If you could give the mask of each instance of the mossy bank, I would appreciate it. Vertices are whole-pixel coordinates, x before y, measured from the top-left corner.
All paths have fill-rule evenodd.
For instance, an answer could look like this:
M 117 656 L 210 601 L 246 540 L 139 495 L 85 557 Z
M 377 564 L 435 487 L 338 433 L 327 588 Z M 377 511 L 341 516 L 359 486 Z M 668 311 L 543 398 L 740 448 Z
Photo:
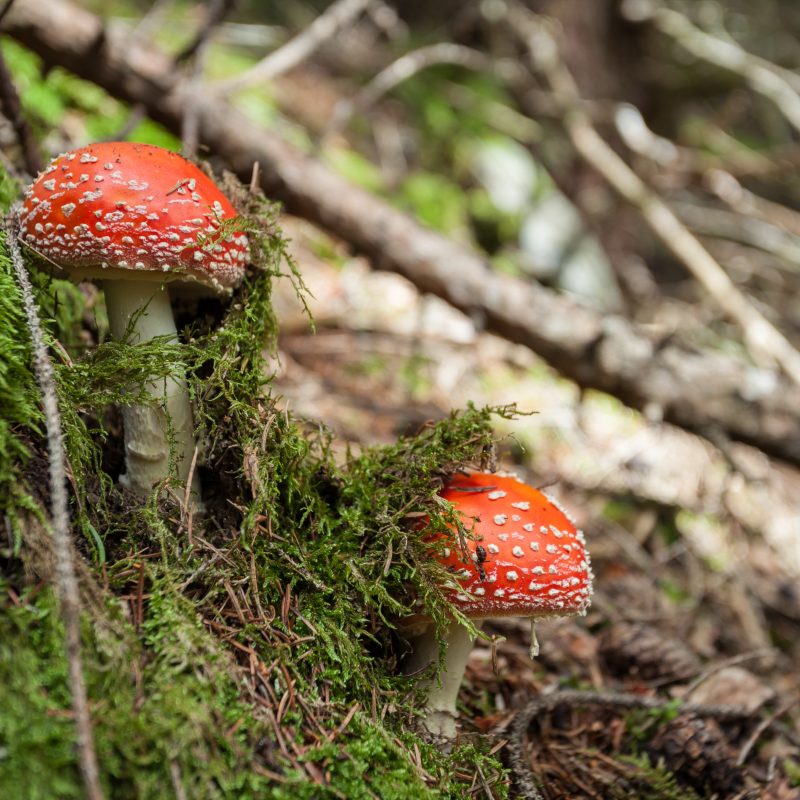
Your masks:
M 441 622 L 447 611 L 417 527 L 424 514 L 443 530 L 447 514 L 434 499 L 445 475 L 464 465 L 481 466 L 491 455 L 490 410 L 468 409 L 394 445 L 334 460 L 330 434 L 312 421 L 296 421 L 272 398 L 263 354 L 274 350 L 277 330 L 270 302 L 271 283 L 283 272 L 302 290 L 269 205 L 262 198 L 233 189 L 255 246 L 254 266 L 230 303 L 202 302 L 178 344 L 158 340 L 142 345 L 108 340 L 100 294 L 59 280 L 30 260 L 39 305 L 51 340 L 70 468 L 74 539 L 82 559 L 83 655 L 104 788 L 113 798 L 374 798 L 467 797 L 477 773 L 502 798 L 507 782 L 499 761 L 469 743 L 445 756 L 415 734 L 416 681 L 396 674 L 400 645 L 393 626 L 419 601 Z M 53 565 L 47 522 L 46 449 L 21 304 L 3 240 L 0 244 L 0 491 L 7 533 L 0 546 L 0 679 L 5 699 L 0 709 L 0 794 L 8 800 L 81 798 L 82 788 L 77 765 L 63 638 L 51 583 Z M 187 370 L 195 404 L 207 497 L 203 516 L 190 514 L 181 485 L 169 480 L 145 502 L 121 492 L 115 480 L 121 468 L 118 404 L 146 399 L 137 387 L 152 378 L 172 374 L 178 365 Z M 16 190 L 4 180 L 6 208 Z

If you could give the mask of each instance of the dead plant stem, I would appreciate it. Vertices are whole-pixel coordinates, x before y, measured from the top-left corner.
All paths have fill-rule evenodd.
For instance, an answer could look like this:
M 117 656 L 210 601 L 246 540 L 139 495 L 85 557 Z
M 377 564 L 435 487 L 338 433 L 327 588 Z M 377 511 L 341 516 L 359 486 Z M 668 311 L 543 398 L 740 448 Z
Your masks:
M 30 280 L 17 240 L 19 227 L 18 208 L 13 208 L 6 220 L 6 240 L 20 290 L 28 328 L 31 336 L 33 368 L 42 397 L 49 456 L 49 476 L 53 541 L 55 554 L 55 581 L 61 616 L 65 631 L 65 646 L 77 739 L 79 766 L 88 800 L 103 800 L 104 795 L 101 787 L 90 712 L 81 656 L 80 613 L 80 600 L 70 535 L 71 530 L 67 490 L 66 458 L 53 367 L 49 355 Z

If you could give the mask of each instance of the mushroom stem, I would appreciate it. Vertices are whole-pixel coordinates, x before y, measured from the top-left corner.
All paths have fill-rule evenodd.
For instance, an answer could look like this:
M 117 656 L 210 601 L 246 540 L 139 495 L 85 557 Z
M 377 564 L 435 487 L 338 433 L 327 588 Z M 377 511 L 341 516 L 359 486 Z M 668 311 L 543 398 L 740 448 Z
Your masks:
M 178 479 L 185 483 L 188 479 L 196 444 L 194 436 L 191 407 L 185 376 L 175 375 L 161 380 L 148 382 L 144 389 L 156 401 L 156 405 L 127 405 L 122 408 L 125 441 L 126 473 L 119 478 L 121 484 L 143 495 L 169 476 L 170 446 L 174 446 Z M 167 287 L 153 282 L 117 279 L 103 283 L 111 333 L 115 338 L 122 339 L 133 317 L 131 341 L 135 343 L 146 342 L 158 336 L 165 336 L 178 340 Z M 192 492 L 197 504 L 200 499 L 200 484 L 195 471 L 192 480 Z
M 425 726 L 432 734 L 449 739 L 455 738 L 456 732 L 455 720 L 457 716 L 456 703 L 465 668 L 473 645 L 473 639 L 466 627 L 454 621 L 449 624 L 445 634 L 445 657 L 441 672 L 427 681 L 428 693 L 426 706 L 428 710 L 423 721 Z M 438 658 L 439 649 L 433 625 L 428 625 L 422 634 L 410 640 L 413 650 L 406 660 L 403 668 L 406 675 L 414 674 L 424 669 Z M 475 621 L 476 627 L 480 625 L 480 621 Z
M 529 655 L 532 661 L 538 657 L 540 650 L 539 642 L 538 641 L 536 628 L 537 618 L 533 615 L 530 619 L 530 642 Z

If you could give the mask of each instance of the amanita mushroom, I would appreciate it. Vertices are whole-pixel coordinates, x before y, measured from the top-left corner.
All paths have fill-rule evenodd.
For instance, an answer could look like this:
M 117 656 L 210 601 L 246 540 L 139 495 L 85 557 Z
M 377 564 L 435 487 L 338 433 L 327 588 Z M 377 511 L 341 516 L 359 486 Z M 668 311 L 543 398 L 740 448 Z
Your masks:
M 464 541 L 471 561 L 463 561 L 459 546 L 450 546 L 437 556 L 444 567 L 453 573 L 452 602 L 465 616 L 479 624 L 484 619 L 511 616 L 531 618 L 531 657 L 538 654 L 534 623 L 541 618 L 583 614 L 590 603 L 592 574 L 583 534 L 554 499 L 512 476 L 501 474 L 471 473 L 456 475 L 440 495 L 453 505 L 471 536 Z M 464 626 L 453 620 L 447 629 L 445 660 L 439 680 L 429 684 L 425 725 L 432 733 L 449 738 L 455 735 L 456 699 L 473 640 Z M 422 670 L 438 657 L 438 646 L 431 621 L 412 620 L 416 628 L 407 628 L 414 649 L 404 666 L 407 675 Z
M 222 223 L 238 214 L 219 188 L 198 167 L 177 154 L 155 146 L 125 142 L 95 143 L 59 156 L 41 173 L 27 192 L 21 215 L 21 236 L 30 247 L 68 273 L 73 280 L 98 280 L 104 290 L 111 332 L 118 339 L 130 328 L 132 342 L 145 342 L 157 336 L 178 339 L 167 283 L 191 283 L 219 294 L 227 294 L 242 280 L 248 255 L 248 241 L 245 233 L 222 229 Z M 195 449 L 191 408 L 184 375 L 174 375 L 165 380 L 147 384 L 146 391 L 157 403 L 123 407 L 127 472 L 120 481 L 142 495 L 169 475 L 170 437 L 174 443 L 178 478 L 186 483 Z M 194 491 L 199 494 L 199 483 L 194 479 Z

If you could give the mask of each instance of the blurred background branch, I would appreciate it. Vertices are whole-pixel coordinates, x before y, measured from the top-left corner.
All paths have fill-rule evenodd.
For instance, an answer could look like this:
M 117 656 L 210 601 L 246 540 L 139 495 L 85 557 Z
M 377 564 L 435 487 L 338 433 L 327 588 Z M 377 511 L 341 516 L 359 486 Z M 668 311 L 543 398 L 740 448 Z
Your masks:
M 672 38 L 682 47 L 694 56 L 737 75 L 754 91 L 769 99 L 795 129 L 800 132 L 800 75 L 747 52 L 730 39 L 723 39 L 710 35 L 697 27 L 684 15 L 652 0 L 624 0 L 622 6 L 623 14 L 632 22 L 651 22 L 661 33 Z
M 316 17 L 311 25 L 271 53 L 250 69 L 235 77 L 217 84 L 215 90 L 222 93 L 234 92 L 273 79 L 295 67 L 310 56 L 316 49 L 336 35 L 337 31 L 351 23 L 368 8 L 373 0 L 336 0 L 325 12 Z

